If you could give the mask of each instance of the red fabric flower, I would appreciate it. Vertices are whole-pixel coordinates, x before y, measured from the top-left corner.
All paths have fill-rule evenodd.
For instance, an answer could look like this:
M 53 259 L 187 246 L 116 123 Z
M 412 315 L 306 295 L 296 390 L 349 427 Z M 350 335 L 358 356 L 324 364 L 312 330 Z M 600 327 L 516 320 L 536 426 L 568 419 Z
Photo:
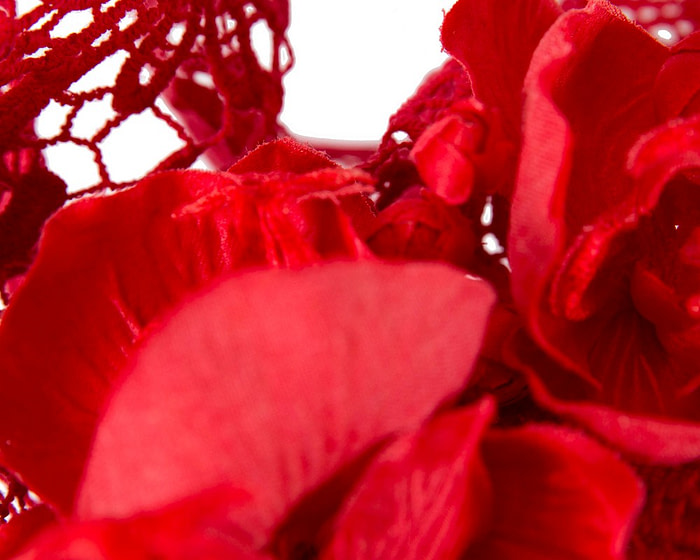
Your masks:
M 318 530 L 378 448 L 393 434 L 417 428 L 434 409 L 456 395 L 468 377 L 493 298 L 486 284 L 435 264 L 387 265 L 366 262 L 329 264 L 297 271 L 260 271 L 232 277 L 206 290 L 151 328 L 132 358 L 99 422 L 79 489 L 76 511 L 78 519 L 129 518 L 226 484 L 248 496 L 228 518 L 237 528 L 234 537 L 249 549 L 299 547 Z M 469 334 L 462 331 L 466 320 L 475 327 Z M 175 542 L 182 535 L 171 533 Z
M 629 468 L 616 460 L 612 454 L 578 433 L 543 425 L 511 430 L 486 430 L 492 410 L 491 401 L 482 401 L 481 405 L 443 415 L 421 430 L 398 439 L 369 466 L 335 521 L 332 539 L 322 559 L 381 558 L 404 558 L 537 559 L 575 557 L 586 558 L 623 558 L 632 523 L 641 505 L 641 486 Z
M 2 462 L 18 472 L 46 500 L 68 512 L 96 417 L 115 379 L 148 324 L 189 294 L 228 272 L 246 267 L 268 265 L 298 267 L 326 259 L 351 258 L 369 254 L 337 201 L 361 197 L 369 179 L 363 172 L 340 169 L 317 153 L 288 142 L 264 146 L 239 165 L 248 172 L 242 174 L 189 171 L 169 172 L 147 178 L 134 188 L 109 196 L 82 199 L 58 212 L 46 226 L 35 262 L 0 323 L 0 361 L 7 398 L 0 410 Z M 280 171 L 264 174 L 249 171 L 270 157 L 274 152 Z M 311 171 L 293 173 L 300 166 Z
M 232 277 L 202 292 L 149 329 L 102 415 L 81 481 L 74 522 L 39 539 L 21 558 L 45 558 L 68 553 L 74 558 L 123 558 L 131 549 L 172 558 L 189 558 L 207 551 L 212 558 L 257 557 L 297 558 L 318 553 L 321 558 L 424 558 L 432 554 L 441 558 L 544 558 L 575 552 L 585 558 L 621 558 L 641 501 L 640 484 L 629 468 L 579 433 L 546 426 L 508 431 L 486 430 L 494 411 L 492 402 L 441 414 L 424 426 L 427 417 L 462 387 L 476 354 L 493 296 L 484 282 L 466 279 L 454 270 L 434 264 L 386 265 L 367 262 L 329 264 L 299 271 L 260 271 Z M 473 327 L 469 334 L 461 330 L 467 319 Z
M 187 145 L 159 166 L 187 165 L 203 153 L 227 172 L 173 171 L 151 175 L 129 190 L 73 201 L 47 221 L 34 262 L 0 321 L 0 476 L 9 488 L 0 492 L 0 558 L 211 558 L 284 559 L 417 558 L 620 558 L 698 550 L 695 519 L 700 448 L 700 119 L 697 34 L 667 49 L 605 0 L 458 1 L 445 19 L 441 40 L 455 58 L 433 73 L 392 119 L 379 151 L 359 170 L 338 167 L 325 155 L 289 139 L 273 141 L 234 161 L 252 142 L 277 134 L 288 18 L 286 1 L 141 3 L 86 0 L 79 5 L 94 21 L 68 41 L 54 35 L 60 19 L 78 5 L 62 1 L 16 17 L 14 2 L 0 0 L 0 143 L 0 233 L 19 242 L 0 253 L 0 283 L 29 263 L 44 219 L 66 199 L 66 184 L 46 170 L 39 150 L 60 142 L 75 142 L 94 152 L 102 186 L 122 187 L 107 175 L 99 143 L 131 115 L 149 111 L 172 127 Z M 71 83 L 126 42 L 126 57 L 113 86 L 88 92 L 70 92 Z M 106 95 L 117 116 L 91 138 L 76 137 L 72 126 L 81 107 Z M 38 139 L 30 129 L 49 98 L 70 108 L 59 134 Z M 268 72 L 249 47 L 251 27 L 265 21 L 273 34 L 273 60 Z M 522 398 L 522 371 L 537 402 Z M 158 95 L 170 103 L 174 119 L 156 105 Z M 532 423 L 544 416 L 560 425 Z M 47 87 L 33 95 L 38 79 Z
M 512 291 L 535 341 L 569 374 L 554 364 L 534 366 L 533 384 L 539 399 L 558 412 L 571 416 L 624 450 L 651 461 L 678 462 L 700 458 L 700 394 L 698 390 L 700 333 L 693 301 L 700 288 L 700 277 L 693 257 L 700 220 L 697 173 L 700 162 L 698 117 L 664 123 L 656 115 L 654 97 L 662 88 L 670 52 L 606 2 L 591 1 L 586 9 L 566 12 L 545 35 L 534 54 L 525 86 L 524 138 L 516 192 L 513 200 L 509 258 L 513 272 Z M 687 99 L 687 91 L 678 89 L 679 98 Z
M 421 260 L 438 260 L 448 262 L 466 269 L 473 263 L 477 245 L 469 220 L 456 208 L 450 206 L 427 189 L 415 187 L 404 192 L 400 198 L 379 213 L 366 229 L 364 236 L 369 248 L 378 256 L 388 259 Z

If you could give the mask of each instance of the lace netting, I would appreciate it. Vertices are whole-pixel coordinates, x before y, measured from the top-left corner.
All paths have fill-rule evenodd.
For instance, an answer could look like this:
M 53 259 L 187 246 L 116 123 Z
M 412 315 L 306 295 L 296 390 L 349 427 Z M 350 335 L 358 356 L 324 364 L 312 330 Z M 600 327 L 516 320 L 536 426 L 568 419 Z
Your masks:
M 125 187 L 155 170 L 190 167 L 201 155 L 214 167 L 225 168 L 257 143 L 277 137 L 283 131 L 277 120 L 283 99 L 282 78 L 293 62 L 286 35 L 289 19 L 288 0 L 61 0 L 38 2 L 34 0 L 0 0 L 0 294 L 5 304 L 12 289 L 8 281 L 26 270 L 44 221 L 68 199 L 88 193 Z M 256 53 L 251 43 L 254 35 L 269 38 L 269 52 Z
M 138 0 L 65 0 L 44 2 L 25 13 L 17 13 L 14 1 L 1 0 L 0 13 L 0 148 L 4 153 L 12 149 L 33 147 L 50 156 L 52 147 L 57 157 L 66 152 L 93 174 L 92 182 L 66 185 L 71 193 L 117 188 L 129 184 L 152 170 L 189 166 L 210 148 L 212 158 L 225 165 L 264 139 L 273 138 L 281 131 L 276 119 L 282 103 L 281 78 L 291 64 L 291 54 L 285 34 L 289 19 L 287 0 L 194 0 L 190 1 Z M 129 162 L 133 167 L 135 153 L 128 158 L 129 137 L 135 150 L 143 151 L 143 129 L 135 126 L 139 120 L 171 141 L 171 151 L 155 143 L 147 147 L 152 156 L 144 169 L 118 169 L 118 162 Z M 251 35 L 256 28 L 266 30 L 270 36 L 271 60 L 261 60 L 251 45 Z M 54 115 L 54 123 L 45 122 L 49 112 Z M 122 154 L 112 153 L 118 144 Z

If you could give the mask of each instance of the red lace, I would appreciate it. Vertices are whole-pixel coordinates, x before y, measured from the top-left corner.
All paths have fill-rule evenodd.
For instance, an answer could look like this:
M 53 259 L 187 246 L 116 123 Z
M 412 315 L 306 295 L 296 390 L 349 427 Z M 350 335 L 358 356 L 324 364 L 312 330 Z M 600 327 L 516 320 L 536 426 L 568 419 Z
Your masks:
M 7 281 L 26 270 L 43 222 L 69 198 L 91 192 L 122 188 L 152 171 L 188 167 L 201 155 L 216 167 L 225 168 L 258 143 L 278 136 L 282 130 L 277 120 L 283 99 L 282 78 L 293 62 L 286 36 L 290 11 L 286 0 L 48 0 L 25 13 L 17 13 L 15 0 L 0 0 L 0 293 L 6 302 Z M 121 169 L 113 164 L 125 155 L 118 154 L 139 131 L 132 120 L 148 116 L 151 126 L 171 135 L 175 146 L 168 154 L 160 144 L 137 155 L 147 168 Z M 90 184 L 80 184 L 45 163 L 50 150 L 69 148 L 71 159 L 61 158 L 60 164 L 78 165 L 95 179 Z M 261 61 L 251 45 L 251 35 L 259 25 L 270 35 L 271 60 Z M 52 127 L 40 126 L 46 114 L 63 115 L 62 121 Z M 94 79 L 102 69 L 108 78 L 104 83 Z M 121 136 L 121 142 L 109 141 Z
M 281 131 L 276 119 L 282 103 L 281 79 L 292 61 L 285 34 L 288 23 L 287 0 L 210 0 L 206 1 L 120 0 L 64 0 L 45 2 L 25 14 L 15 14 L 14 1 L 2 0 L 0 7 L 0 38 L 0 149 L 32 148 L 43 152 L 47 147 L 70 144 L 92 157 L 98 179 L 87 191 L 117 188 L 132 182 L 115 179 L 115 169 L 109 169 L 108 138 L 124 128 L 133 116 L 146 114 L 174 132 L 182 146 L 163 159 L 153 161 L 152 170 L 187 167 L 206 151 L 221 164 L 229 164 L 248 149 L 263 140 L 274 137 Z M 271 67 L 265 68 L 251 46 L 251 31 L 255 25 L 265 25 L 270 32 L 272 47 Z M 34 135 L 31 124 L 50 105 L 66 114 L 64 122 L 53 132 Z M 86 79 L 98 66 L 110 64 L 118 68 L 114 82 L 90 86 Z M 94 122 L 96 108 L 106 109 L 108 116 L 96 130 L 85 133 L 82 121 Z M 177 118 L 170 113 L 159 99 L 165 99 Z

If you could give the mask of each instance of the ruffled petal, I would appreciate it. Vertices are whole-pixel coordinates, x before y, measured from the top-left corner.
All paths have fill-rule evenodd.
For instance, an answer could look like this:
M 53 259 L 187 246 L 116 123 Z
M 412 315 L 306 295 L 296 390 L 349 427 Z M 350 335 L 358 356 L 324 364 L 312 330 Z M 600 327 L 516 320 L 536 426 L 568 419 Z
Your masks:
M 229 168 L 228 172 L 237 174 L 252 173 L 307 173 L 321 169 L 332 167 L 339 167 L 327 155 L 289 137 L 285 137 L 280 139 L 265 143 L 252 150 Z
M 514 296 L 520 305 L 530 307 L 526 314 L 532 321 L 542 298 L 549 298 L 554 313 L 575 320 L 584 318 L 608 302 L 594 291 L 586 291 L 603 259 L 614 251 L 611 245 L 614 234 L 629 227 L 629 219 L 637 215 L 638 201 L 647 195 L 625 172 L 628 152 L 641 134 L 652 129 L 655 123 L 650 91 L 657 72 L 667 55 L 667 49 L 629 21 L 607 2 L 592 1 L 585 10 L 566 12 L 546 34 L 535 53 L 526 82 L 523 147 L 512 211 L 510 241 Z M 550 295 L 544 293 L 550 280 L 554 281 Z M 629 65 L 630 58 L 639 59 L 639 64 Z
M 77 510 L 81 518 L 122 517 L 156 507 L 228 481 L 253 496 L 251 507 L 239 517 L 256 548 L 269 545 L 273 530 L 284 522 L 301 499 L 395 432 L 414 429 L 441 403 L 462 389 L 478 350 L 493 296 L 489 286 L 446 267 L 426 264 L 392 265 L 363 262 L 330 264 L 300 271 L 263 271 L 234 277 L 190 301 L 149 334 L 127 370 L 98 427 L 80 491 Z
M 479 0 L 459 0 L 446 16 L 442 28 L 442 41 L 444 48 L 467 68 L 474 93 L 478 100 L 500 111 L 511 138 L 519 138 L 523 82 L 533 53 L 543 34 L 554 22 L 561 12 L 559 6 L 551 0 L 520 0 L 508 2 L 483 2 Z
M 334 522 L 332 539 L 322 558 L 393 558 L 546 559 L 573 557 L 592 560 L 624 558 L 631 533 L 644 501 L 644 488 L 632 469 L 611 452 L 579 432 L 548 425 L 530 426 L 512 430 L 485 430 L 492 413 L 492 401 L 487 400 L 472 408 L 448 413 L 417 432 L 400 438 L 378 456 L 365 473 Z
M 370 180 L 366 173 L 330 168 L 306 174 L 239 175 L 193 171 L 158 174 L 117 195 L 82 199 L 59 212 L 48 222 L 34 265 L 8 308 L 0 326 L 0 383 L 6 396 L 0 411 L 0 445 L 3 463 L 17 472 L 43 498 L 65 511 L 69 510 L 96 416 L 135 343 L 152 320 L 178 303 L 183 297 L 229 271 L 252 266 L 300 266 L 331 258 L 355 258 L 368 252 L 336 200 L 346 195 L 355 195 L 359 184 Z
M 205 558 L 209 560 L 259 560 L 272 559 L 268 555 L 252 550 L 240 541 L 235 519 L 238 508 L 249 498 L 235 488 L 223 487 L 126 519 L 116 519 L 82 522 L 68 522 L 40 536 L 17 560 L 48 560 L 58 558 L 77 560 L 144 560 L 156 558 L 171 560 L 193 560 Z

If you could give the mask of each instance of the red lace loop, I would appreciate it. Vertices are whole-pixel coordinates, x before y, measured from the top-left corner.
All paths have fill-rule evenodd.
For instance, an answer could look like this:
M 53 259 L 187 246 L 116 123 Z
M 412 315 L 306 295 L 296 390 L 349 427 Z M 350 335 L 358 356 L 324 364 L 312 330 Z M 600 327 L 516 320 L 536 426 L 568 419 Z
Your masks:
M 210 0 L 204 1 L 66 0 L 44 3 L 25 14 L 15 14 L 13 1 L 0 3 L 0 35 L 5 48 L 0 61 L 0 148 L 2 152 L 27 146 L 45 151 L 48 147 L 69 144 L 88 152 L 94 162 L 97 179 L 87 190 L 114 189 L 134 181 L 117 179 L 105 153 L 110 146 L 104 141 L 133 116 L 146 114 L 175 135 L 180 146 L 167 157 L 152 162 L 153 170 L 190 166 L 197 157 L 216 145 L 225 144 L 229 164 L 249 148 L 280 133 L 277 117 L 282 101 L 281 78 L 291 64 L 291 54 L 285 34 L 289 19 L 287 0 Z M 65 112 L 65 120 L 53 133 L 27 134 L 27 127 L 51 104 Z M 268 67 L 258 58 L 250 42 L 254 26 L 265 25 L 270 34 L 272 54 Z M 100 103 L 107 115 L 96 131 L 85 134 L 76 124 Z M 113 83 L 92 84 L 87 81 L 99 65 L 119 66 Z M 173 106 L 177 120 L 159 99 L 163 95 Z M 185 84 L 197 84 L 184 93 Z M 85 189 L 68 184 L 71 191 Z

